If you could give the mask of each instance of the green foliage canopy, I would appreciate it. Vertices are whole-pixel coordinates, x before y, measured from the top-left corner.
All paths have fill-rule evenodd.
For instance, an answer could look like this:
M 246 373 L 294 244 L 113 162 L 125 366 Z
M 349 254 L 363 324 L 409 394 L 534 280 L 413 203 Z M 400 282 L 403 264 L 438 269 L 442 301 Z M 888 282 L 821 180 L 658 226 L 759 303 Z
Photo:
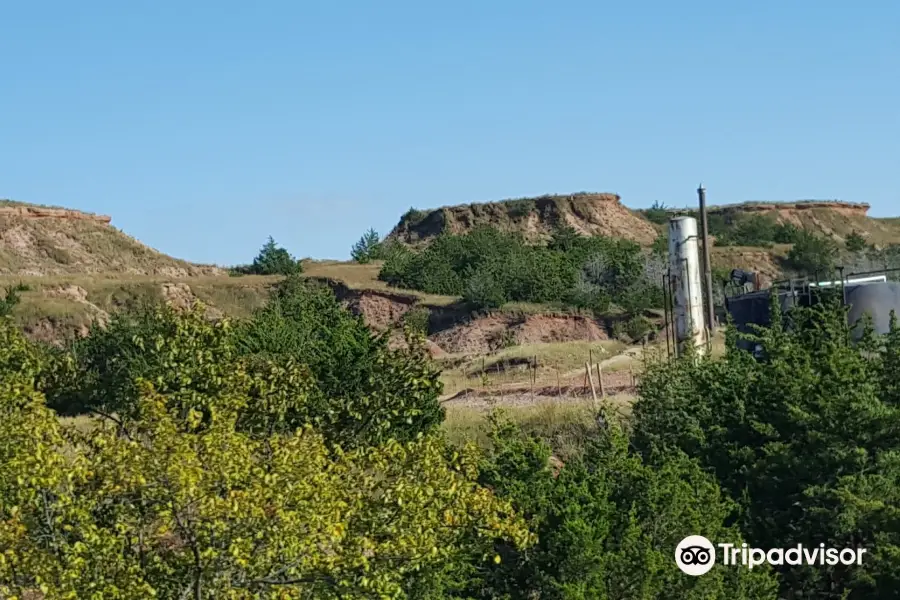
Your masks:
M 482 226 L 462 235 L 442 234 L 422 251 L 407 250 L 388 258 L 378 277 L 392 285 L 438 294 L 461 296 L 477 309 L 497 308 L 508 302 L 561 303 L 604 312 L 611 302 L 618 302 L 625 310 L 639 311 L 650 305 L 661 305 L 662 297 L 657 280 L 646 276 L 647 257 L 638 244 L 625 240 L 580 236 L 571 227 L 561 226 L 556 229 L 547 245 L 528 244 L 520 235 Z

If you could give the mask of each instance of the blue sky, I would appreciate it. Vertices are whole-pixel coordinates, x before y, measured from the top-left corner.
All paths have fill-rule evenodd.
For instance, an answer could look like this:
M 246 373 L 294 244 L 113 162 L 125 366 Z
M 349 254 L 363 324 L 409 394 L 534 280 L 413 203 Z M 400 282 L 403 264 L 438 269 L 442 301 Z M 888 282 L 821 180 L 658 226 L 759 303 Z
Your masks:
M 869 202 L 875 217 L 900 214 L 900 2 L 770 1 L 739 3 L 716 1 L 551 2 L 530 0 L 385 1 L 58 1 L 0 2 L 0 197 L 111 214 L 116 226 L 168 254 L 196 261 L 229 264 L 249 261 L 269 234 L 299 257 L 343 258 L 365 228 L 387 233 L 405 209 L 583 190 L 618 192 L 629 207 L 645 207 L 657 201 L 680 206 L 695 202 L 697 183 L 704 182 L 710 202 L 836 198 Z

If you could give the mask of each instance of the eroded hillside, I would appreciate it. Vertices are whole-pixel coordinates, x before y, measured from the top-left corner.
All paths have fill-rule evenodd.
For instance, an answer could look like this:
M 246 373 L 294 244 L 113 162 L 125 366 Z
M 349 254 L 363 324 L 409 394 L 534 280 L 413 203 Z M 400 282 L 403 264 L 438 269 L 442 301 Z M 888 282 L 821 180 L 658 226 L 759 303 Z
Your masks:
M 868 215 L 870 204 L 832 200 L 804 200 L 792 202 L 750 202 L 713 206 L 709 208 L 711 231 L 733 228 L 743 220 L 754 217 L 762 217 L 778 224 L 789 224 L 843 242 L 853 233 L 861 235 L 870 245 L 881 246 L 900 243 L 900 220 L 893 218 L 876 218 Z M 653 220 L 661 230 L 667 218 L 679 214 L 697 215 L 695 209 L 677 209 L 640 210 L 642 215 Z
M 644 244 L 651 244 L 658 234 L 651 223 L 623 205 L 618 195 L 607 193 L 577 193 L 568 195 L 549 195 L 540 197 L 442 207 L 434 210 L 422 211 L 412 209 L 402 216 L 400 221 L 388 237 L 413 245 L 421 244 L 442 233 L 461 234 L 480 226 L 490 226 L 506 231 L 517 231 L 533 242 L 547 239 L 558 224 L 566 224 L 582 234 L 624 238 Z
M 0 275 L 42 276 L 51 275 L 101 273 L 116 273 L 136 275 L 156 275 L 168 277 L 180 277 L 222 274 L 221 270 L 214 267 L 197 265 L 168 256 L 143 244 L 112 226 L 110 217 L 61 208 L 39 206 L 5 200 L 0 202 Z

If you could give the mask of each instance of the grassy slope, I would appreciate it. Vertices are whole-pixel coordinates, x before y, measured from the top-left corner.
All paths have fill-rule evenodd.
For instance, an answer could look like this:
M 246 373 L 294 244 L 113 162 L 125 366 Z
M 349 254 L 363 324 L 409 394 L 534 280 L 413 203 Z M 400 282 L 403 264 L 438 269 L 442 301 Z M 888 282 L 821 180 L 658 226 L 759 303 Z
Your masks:
M 197 271 L 198 267 L 186 261 L 170 257 L 144 245 L 111 226 L 91 220 L 57 219 L 47 218 L 39 219 L 5 215 L 0 216 L 0 274 L 10 275 L 21 274 L 51 275 L 97 273 L 120 273 L 145 274 L 184 271 Z
M 21 326 L 30 329 L 45 320 L 62 332 L 70 332 L 90 324 L 99 311 L 111 312 L 150 301 L 154 302 L 163 299 L 163 285 L 167 283 L 185 284 L 198 299 L 232 317 L 246 317 L 265 303 L 271 286 L 281 279 L 276 276 L 251 276 L 231 277 L 223 275 L 205 275 L 186 277 L 169 277 L 162 275 L 133 274 L 120 272 L 105 272 L 92 274 L 16 275 L 0 273 L 0 288 L 19 283 L 25 283 L 30 289 L 21 294 L 22 301 L 12 315 Z M 313 278 L 328 278 L 340 281 L 352 289 L 384 291 L 413 295 L 426 305 L 443 306 L 454 302 L 458 298 L 419 293 L 415 291 L 394 289 L 377 280 L 379 264 L 361 264 L 333 261 L 307 261 L 304 265 L 304 275 Z M 73 285 L 88 292 L 84 301 L 68 295 L 54 295 L 56 291 Z

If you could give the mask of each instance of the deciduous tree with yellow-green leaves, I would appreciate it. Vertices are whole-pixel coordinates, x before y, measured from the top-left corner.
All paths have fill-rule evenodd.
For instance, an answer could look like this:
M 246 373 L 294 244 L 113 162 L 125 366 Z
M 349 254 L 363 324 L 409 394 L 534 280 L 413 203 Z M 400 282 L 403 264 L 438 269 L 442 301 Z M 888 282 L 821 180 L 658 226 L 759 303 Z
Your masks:
M 206 353 L 218 327 L 190 314 L 176 317 L 173 333 L 163 344 L 175 358 L 166 376 L 138 378 L 132 383 L 133 403 L 119 414 L 95 417 L 90 427 L 75 430 L 62 425 L 36 389 L 42 358 L 5 320 L 0 327 L 0 597 L 89 598 L 325 598 L 409 596 L 414 582 L 416 597 L 442 597 L 465 583 L 472 565 L 493 563 L 497 539 L 527 547 L 532 537 L 508 504 L 477 484 L 477 456 L 470 450 L 453 452 L 435 435 L 344 451 L 328 444 L 312 425 L 291 429 L 246 427 L 248 420 L 264 424 L 279 419 L 283 409 L 270 392 L 287 379 L 278 369 L 232 374 L 217 371 Z

